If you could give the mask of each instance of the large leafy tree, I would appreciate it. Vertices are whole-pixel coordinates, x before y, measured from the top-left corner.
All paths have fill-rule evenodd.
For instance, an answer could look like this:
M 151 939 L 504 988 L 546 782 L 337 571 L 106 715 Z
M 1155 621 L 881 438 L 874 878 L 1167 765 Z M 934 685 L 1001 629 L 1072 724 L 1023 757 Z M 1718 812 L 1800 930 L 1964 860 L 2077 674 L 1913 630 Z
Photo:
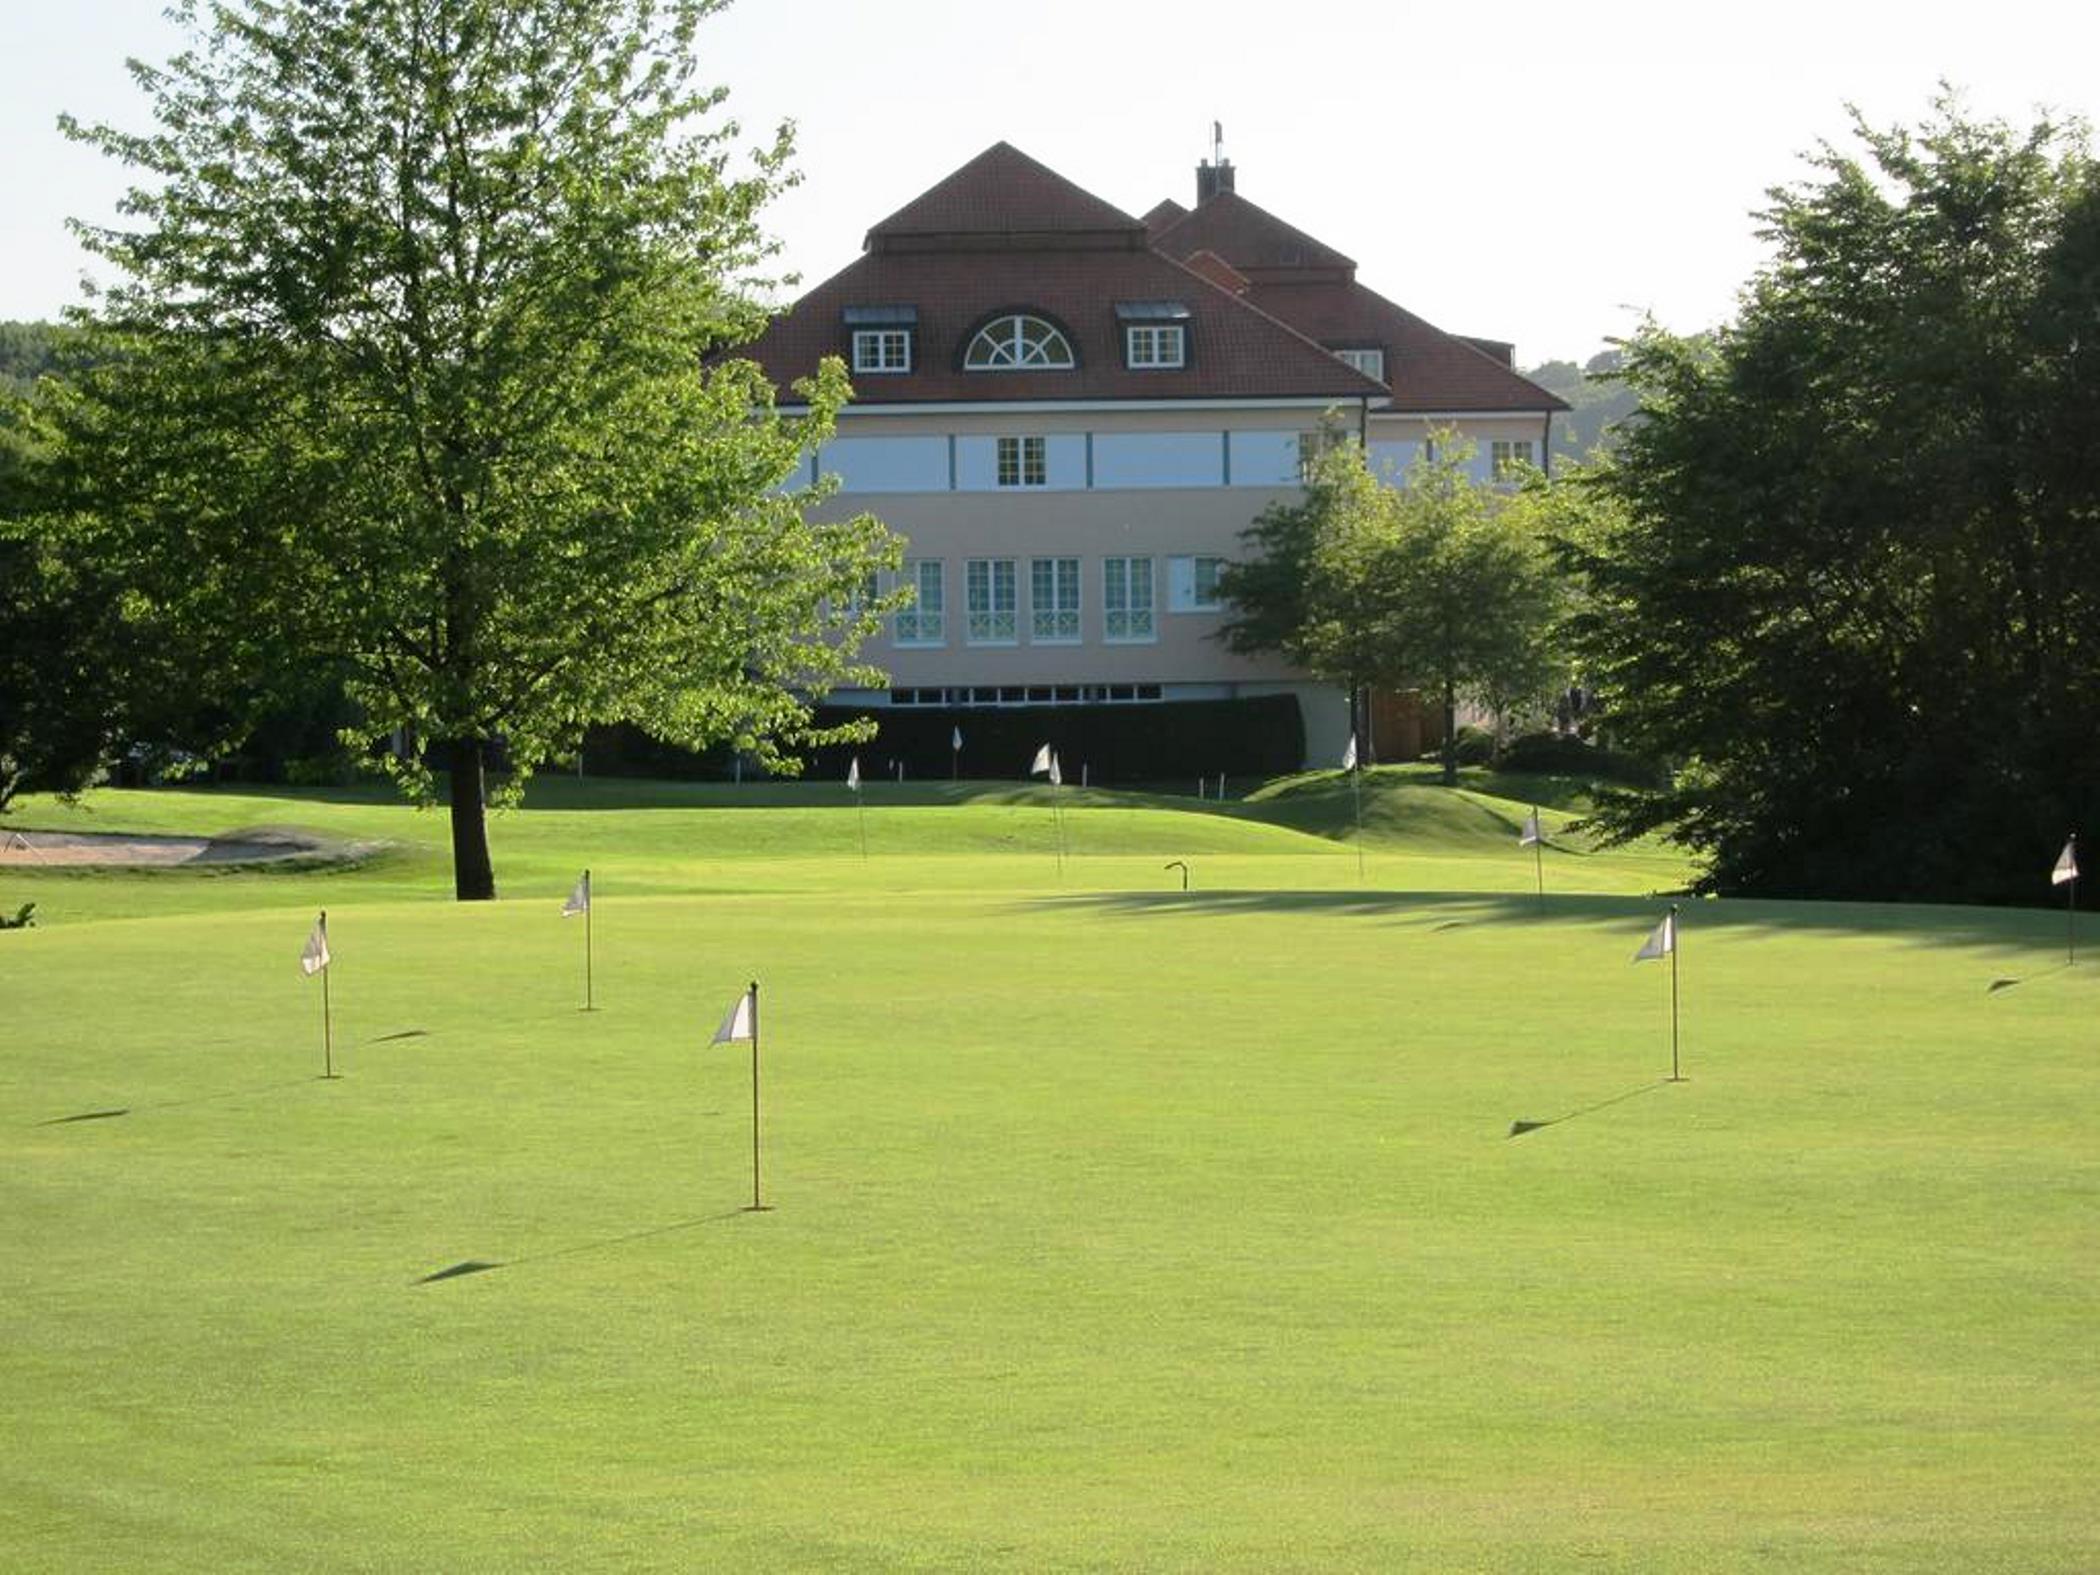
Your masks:
M 1644 407 L 1600 481 L 1609 498 L 1568 541 L 1591 596 L 1577 625 L 1588 676 L 1600 687 L 1614 738 L 1679 766 L 1669 793 L 1606 804 L 1605 821 L 1622 834 L 1668 825 L 1709 856 L 1708 886 L 1729 892 L 1954 900 L 2034 898 L 2054 847 L 2100 803 L 2100 425 L 2100 182 L 2080 136 L 2046 122 L 2024 131 L 1967 120 L 1947 101 L 1915 132 L 1857 126 L 1858 153 L 1824 148 L 1803 183 L 1773 191 L 1765 222 L 1774 257 L 1746 290 L 1738 323 L 1700 342 L 1647 330 L 1630 346 L 1627 369 Z
M 1461 699 L 1497 709 L 1535 698 L 1550 687 L 1557 670 L 1552 640 L 1562 597 L 1538 521 L 1538 506 L 1523 493 L 1472 479 L 1472 449 L 1447 431 L 1425 448 L 1397 488 L 1370 475 L 1361 446 L 1345 441 L 1329 445 L 1310 468 L 1304 498 L 1268 510 L 1247 535 L 1256 555 L 1228 571 L 1222 587 L 1239 609 L 1226 634 L 1241 649 L 1278 649 L 1309 671 L 1352 687 L 1373 684 L 1432 697 L 1444 710 L 1444 780 L 1456 781 L 1456 710 Z
M 533 764 L 573 748 L 588 723 L 628 720 L 690 745 L 730 736 L 778 764 L 783 740 L 810 740 L 808 699 L 835 683 L 868 680 L 853 654 L 886 607 L 854 594 L 897 550 L 876 520 L 813 524 L 783 482 L 848 393 L 835 362 L 804 388 L 809 418 L 783 421 L 760 371 L 729 354 L 763 323 L 750 276 L 768 254 L 756 216 L 786 176 L 786 131 L 735 176 L 736 126 L 713 118 L 723 93 L 695 85 L 695 34 L 714 0 L 193 0 L 179 8 L 193 44 L 163 68 L 133 67 L 152 104 L 157 129 L 70 128 L 139 171 L 128 226 L 84 233 L 123 276 L 92 313 L 101 365 L 59 409 L 66 485 L 52 506 L 93 525 L 81 545 L 226 666 L 254 677 L 322 655 L 345 664 L 368 744 L 403 734 L 427 746 L 399 766 L 417 793 L 435 792 L 425 756 L 447 768 L 458 896 L 494 896 L 484 817 L 485 772 L 501 746 L 517 786 Z

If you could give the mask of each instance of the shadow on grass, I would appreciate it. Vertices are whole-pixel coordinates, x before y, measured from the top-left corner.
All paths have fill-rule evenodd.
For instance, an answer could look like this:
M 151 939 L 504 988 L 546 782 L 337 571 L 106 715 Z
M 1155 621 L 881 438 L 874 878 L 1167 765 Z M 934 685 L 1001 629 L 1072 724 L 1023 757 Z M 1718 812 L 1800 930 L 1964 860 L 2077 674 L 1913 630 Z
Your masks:
M 1993 980 L 1987 988 L 1986 994 L 1995 994 L 2005 990 L 2046 978 L 2052 975 L 2069 971 L 2073 965 L 2066 961 L 2019 976 L 2001 977 Z
M 1668 1085 L 1670 1079 L 1658 1079 L 1557 1117 L 1540 1120 L 1514 1120 L 1506 1137 L 1511 1139 L 1567 1122 L 1623 1102 L 1639 1095 Z
M 301 1078 L 134 1106 L 91 1111 L 39 1121 L 31 1125 L 44 1126 L 107 1119 L 132 1113 L 170 1109 L 305 1086 L 314 1081 L 325 1080 L 318 1077 Z
M 1503 892 L 1355 889 L 1221 889 L 1181 891 L 1172 889 L 1153 892 L 1094 892 L 1023 899 L 1018 906 L 1030 911 L 1091 911 L 1135 917 L 1175 914 L 1314 914 L 1355 915 L 1444 929 L 1505 922 L 1535 926 L 1543 919 L 1564 925 L 1616 929 L 1653 925 L 1666 901 L 1679 901 L 1688 951 L 1703 931 L 1750 939 L 1839 934 L 1874 935 L 1926 944 L 1956 943 L 1996 946 L 2022 952 L 2063 951 L 2061 910 L 1943 905 L 1688 898 L 1680 891 L 1636 895 Z M 2030 980 L 2067 967 L 2060 960 L 2055 968 L 2021 976 Z
M 430 1030 L 415 1028 L 377 1036 L 366 1042 L 376 1044 L 393 1042 L 429 1036 Z
M 668 1235 L 754 1212 L 748 1207 L 690 1219 L 503 1261 L 467 1259 L 421 1277 L 411 1283 L 421 1285 L 507 1268 L 515 1268 L 605 1250 L 643 1240 Z

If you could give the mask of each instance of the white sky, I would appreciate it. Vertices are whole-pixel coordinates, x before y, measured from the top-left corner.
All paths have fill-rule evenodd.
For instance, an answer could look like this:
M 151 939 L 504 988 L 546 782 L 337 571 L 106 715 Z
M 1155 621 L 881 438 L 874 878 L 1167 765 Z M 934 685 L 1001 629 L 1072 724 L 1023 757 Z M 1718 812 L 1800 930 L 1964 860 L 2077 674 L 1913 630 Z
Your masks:
M 1780 0 L 1728 9 L 1694 0 L 1432 6 L 1401 0 L 1256 5 L 1217 0 L 744 0 L 702 30 L 703 74 L 732 88 L 731 108 L 751 133 L 795 118 L 804 183 L 771 212 L 789 266 L 812 284 L 853 259 L 867 226 L 1001 138 L 1135 215 L 1165 196 L 1192 202 L 1194 169 L 1219 119 L 1242 194 L 1357 259 L 1361 280 L 1447 329 L 1515 340 L 1520 364 L 1589 355 L 1646 311 L 1687 330 L 1723 319 L 1761 254 L 1750 215 L 1768 186 L 1797 178 L 1804 149 L 1846 136 L 1848 100 L 1879 123 L 1918 121 L 1942 76 L 1960 86 L 1972 111 L 2027 123 L 2039 105 L 2100 121 L 2100 5 L 2006 0 L 1986 5 Z M 74 300 L 86 260 L 63 228 L 68 215 L 106 222 L 125 183 L 120 171 L 57 134 L 59 111 L 144 130 L 143 104 L 122 68 L 126 54 L 163 59 L 176 43 L 158 0 L 0 0 L 0 318 L 49 317 Z

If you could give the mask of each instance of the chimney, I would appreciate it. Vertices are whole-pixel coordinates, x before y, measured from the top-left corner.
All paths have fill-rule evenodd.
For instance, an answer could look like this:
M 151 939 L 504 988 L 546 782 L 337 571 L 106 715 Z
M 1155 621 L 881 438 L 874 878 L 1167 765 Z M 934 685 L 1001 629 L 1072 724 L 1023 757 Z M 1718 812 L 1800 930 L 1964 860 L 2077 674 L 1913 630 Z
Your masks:
M 1197 190 L 1197 203 L 1199 207 L 1216 195 L 1234 192 L 1234 167 L 1229 160 L 1221 157 L 1214 163 L 1207 161 L 1200 163 L 1196 170 Z

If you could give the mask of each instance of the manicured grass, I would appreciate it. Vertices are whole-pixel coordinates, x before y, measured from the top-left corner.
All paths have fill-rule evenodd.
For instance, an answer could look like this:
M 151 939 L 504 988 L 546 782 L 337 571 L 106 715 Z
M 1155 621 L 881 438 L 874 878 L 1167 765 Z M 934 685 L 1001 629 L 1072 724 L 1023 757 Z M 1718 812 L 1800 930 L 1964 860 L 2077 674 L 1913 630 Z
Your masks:
M 1668 969 L 1627 962 L 1680 873 L 1663 855 L 1551 854 L 1543 908 L 1514 845 L 1507 801 L 1367 802 L 1368 883 L 1348 846 L 1231 803 L 1200 814 L 1108 801 L 1070 812 L 1064 880 L 1037 803 L 883 804 L 871 794 L 866 863 L 851 811 L 796 800 L 729 815 L 694 790 L 640 789 L 658 808 L 613 811 L 624 790 L 590 785 L 498 825 L 499 904 L 448 904 L 436 818 L 342 798 L 107 794 L 79 814 L 137 831 L 293 823 L 409 845 L 352 872 L 0 878 L 0 906 L 35 894 L 54 922 L 0 938 L 0 1257 L 11 1273 L 0 1307 L 0 1566 L 29 1569 L 2092 1569 L 2100 1560 L 2091 1484 L 2100 1436 L 2100 1149 L 2092 1135 L 2100 960 L 2063 968 L 2060 915 L 1702 902 L 1688 908 L 1681 961 L 1686 1083 L 1668 1085 Z M 750 1214 L 749 1052 L 704 1041 L 751 976 L 764 980 L 766 1213 Z M 341 1081 L 319 1082 L 318 989 L 292 966 L 319 898 L 331 907 Z M 554 908 L 581 863 L 599 870 L 597 1013 L 580 1014 L 580 928 Z M 1180 849 L 1197 870 L 1192 892 L 1158 867 Z M 418 1284 L 467 1259 L 500 1268 Z

